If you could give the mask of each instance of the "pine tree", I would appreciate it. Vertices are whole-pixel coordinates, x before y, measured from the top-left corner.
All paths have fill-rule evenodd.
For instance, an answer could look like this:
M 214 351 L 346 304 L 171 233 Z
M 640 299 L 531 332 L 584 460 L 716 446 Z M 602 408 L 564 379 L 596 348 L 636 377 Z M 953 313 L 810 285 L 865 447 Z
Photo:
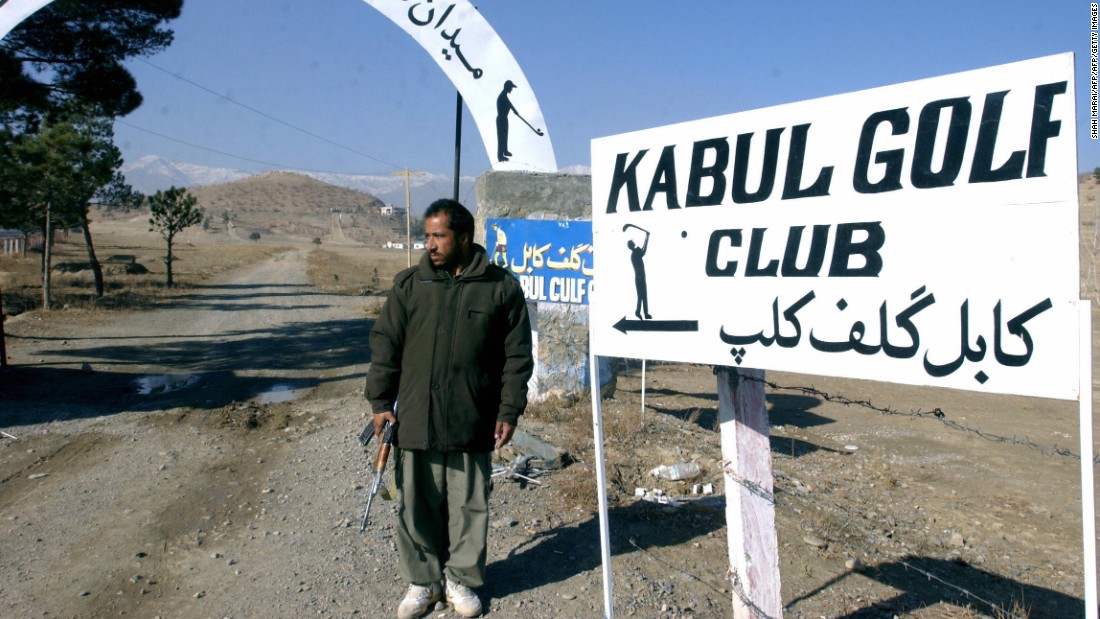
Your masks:
M 166 48 L 172 42 L 173 32 L 163 27 L 166 22 L 179 17 L 183 0 L 56 0 L 34 13 L 0 41 L 0 81 L 4 86 L 0 91 L 0 125 L 32 131 L 35 123 L 50 112 L 74 103 L 96 106 L 102 114 L 112 118 L 125 115 L 137 108 L 142 102 L 135 80 L 122 63 L 126 59 L 154 54 Z
M 164 191 L 157 191 L 149 200 L 151 215 L 149 222 L 151 231 L 158 231 L 167 244 L 167 253 L 166 258 L 167 274 L 166 287 L 173 288 L 173 245 L 176 234 L 187 228 L 202 221 L 203 211 L 197 204 L 197 199 L 183 188 L 177 188 L 173 186 Z

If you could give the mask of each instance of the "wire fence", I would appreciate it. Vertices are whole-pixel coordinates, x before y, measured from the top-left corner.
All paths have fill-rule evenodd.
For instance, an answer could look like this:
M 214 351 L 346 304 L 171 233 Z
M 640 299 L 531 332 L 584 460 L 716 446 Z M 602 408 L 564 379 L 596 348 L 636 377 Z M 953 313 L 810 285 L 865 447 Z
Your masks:
M 873 403 L 869 400 L 852 398 L 842 394 L 830 393 L 812 386 L 784 385 L 768 380 L 739 374 L 739 378 L 760 381 L 768 390 L 794 392 L 812 396 L 822 400 L 879 414 L 935 421 L 950 429 L 974 435 L 992 442 L 1029 448 L 1048 456 L 1056 456 L 1080 460 L 1080 455 L 1060 445 L 1042 445 L 1025 437 L 1000 435 L 952 419 L 949 412 L 940 407 L 923 410 L 905 411 Z M 728 461 L 722 461 L 722 473 L 727 482 L 737 484 L 775 509 L 789 516 L 800 529 L 824 540 L 837 538 L 836 526 L 841 528 L 848 543 L 860 540 L 874 546 L 878 545 L 870 534 L 851 521 L 830 519 L 827 524 L 818 524 L 806 515 L 820 512 L 820 505 L 811 510 L 803 502 L 813 500 L 794 492 L 789 492 L 778 487 L 773 491 L 740 475 Z M 999 602 L 968 584 L 953 582 L 950 576 L 919 565 L 906 554 L 886 552 L 891 563 L 907 571 L 912 571 L 950 594 L 951 599 L 963 601 L 987 608 L 992 615 L 998 617 L 1015 617 L 1013 602 Z M 724 579 L 738 600 L 756 619 L 772 619 L 750 596 L 741 577 L 734 568 L 729 568 Z M 823 589 L 854 573 L 873 574 L 875 567 L 867 571 L 857 564 L 820 587 Z M 783 605 L 788 609 L 799 600 L 813 596 L 813 591 Z M 1094 464 L 1100 462 L 1100 458 L 1094 458 Z
M 1054 455 L 1080 460 L 1080 455 L 1065 447 L 1056 445 L 1047 446 L 1039 444 L 1026 437 L 1000 435 L 951 419 L 947 411 L 939 407 L 928 410 L 920 410 L 902 411 L 875 404 L 868 400 L 853 399 L 843 395 L 831 394 L 813 387 L 797 386 L 785 386 L 765 379 L 761 382 L 774 391 L 791 391 L 814 396 L 826 401 L 841 404 L 845 406 L 862 408 L 886 415 L 935 420 L 950 429 L 971 434 L 992 442 L 1022 446 L 1039 451 L 1045 455 Z M 1094 464 L 1100 463 L 1100 455 L 1092 457 Z

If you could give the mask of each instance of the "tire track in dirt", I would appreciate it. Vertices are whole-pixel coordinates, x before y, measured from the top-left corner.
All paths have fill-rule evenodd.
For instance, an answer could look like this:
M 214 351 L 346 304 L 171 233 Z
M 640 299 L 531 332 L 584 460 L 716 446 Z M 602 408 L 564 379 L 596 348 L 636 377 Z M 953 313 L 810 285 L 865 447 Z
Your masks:
M 369 329 L 355 298 L 316 294 L 306 280 L 306 250 L 292 250 L 181 295 L 164 307 L 87 327 L 58 325 L 65 332 L 35 341 L 41 366 L 64 368 L 90 364 L 92 370 L 73 373 L 77 383 L 54 385 L 27 392 L 28 397 L 48 397 L 84 387 L 110 373 L 114 384 L 150 374 L 196 374 L 203 379 L 176 392 L 123 396 L 100 402 L 94 392 L 87 394 L 78 419 L 69 419 L 63 405 L 40 408 L 33 424 L 10 429 L 23 439 L 0 443 L 0 521 L 6 528 L 0 559 L 0 615 L 106 616 L 123 614 L 185 616 L 218 585 L 241 575 L 237 560 L 206 549 L 212 546 L 240 547 L 272 504 L 265 480 L 283 464 L 303 428 L 291 405 L 239 403 L 277 382 L 299 381 L 305 391 L 342 376 L 366 352 L 352 326 Z

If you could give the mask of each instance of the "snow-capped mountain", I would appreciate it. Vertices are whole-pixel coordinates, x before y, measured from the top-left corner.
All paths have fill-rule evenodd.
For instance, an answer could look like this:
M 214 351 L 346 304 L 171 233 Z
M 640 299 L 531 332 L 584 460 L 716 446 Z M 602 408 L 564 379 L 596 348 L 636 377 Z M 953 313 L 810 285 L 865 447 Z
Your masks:
M 129 184 L 142 193 L 149 194 L 172 187 L 198 187 L 232 182 L 262 173 L 228 168 L 211 167 L 188 163 L 171 161 L 157 155 L 149 155 L 122 166 L 122 172 Z M 282 170 L 308 176 L 322 182 L 371 194 L 388 204 L 405 206 L 404 177 L 399 175 L 386 176 L 325 173 L 293 170 Z M 453 196 L 453 182 L 450 176 L 426 173 L 409 177 L 411 200 L 414 212 L 422 211 L 435 199 Z M 475 177 L 461 177 L 459 185 L 459 200 L 476 209 Z M 591 173 L 590 167 L 577 165 L 563 168 L 558 173 L 586 175 Z
M 559 169 L 559 174 L 566 175 L 591 175 L 591 169 L 589 166 L 581 165 L 571 165 Z
M 174 186 L 181 187 L 197 187 L 231 182 L 259 174 L 230 168 L 218 168 L 171 161 L 155 155 L 149 155 L 121 167 L 127 182 L 137 190 L 149 194 Z M 293 170 L 283 170 L 301 174 L 335 186 L 348 188 L 368 193 L 389 204 L 405 206 L 404 176 L 381 176 L 323 173 Z M 415 212 L 424 208 L 433 200 L 443 197 L 450 197 L 453 193 L 453 180 L 447 176 L 427 173 L 409 177 L 411 199 Z M 467 203 L 474 203 L 474 187 L 477 179 L 470 177 L 461 177 L 459 185 L 460 200 Z
M 235 181 L 252 175 L 252 173 L 228 168 L 215 168 L 186 163 L 174 162 L 155 155 L 148 155 L 132 163 L 125 163 L 121 170 L 129 184 L 138 191 L 148 194 L 174 186 L 179 187 L 190 187 L 210 185 Z

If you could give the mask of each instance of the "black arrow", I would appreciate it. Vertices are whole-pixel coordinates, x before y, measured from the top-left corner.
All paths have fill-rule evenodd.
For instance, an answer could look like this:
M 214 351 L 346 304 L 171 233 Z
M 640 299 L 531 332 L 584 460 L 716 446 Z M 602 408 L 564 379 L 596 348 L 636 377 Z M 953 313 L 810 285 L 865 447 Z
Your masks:
M 647 331 L 670 332 L 698 331 L 698 322 L 694 320 L 628 320 L 624 315 L 613 327 L 625 334 L 629 331 Z

